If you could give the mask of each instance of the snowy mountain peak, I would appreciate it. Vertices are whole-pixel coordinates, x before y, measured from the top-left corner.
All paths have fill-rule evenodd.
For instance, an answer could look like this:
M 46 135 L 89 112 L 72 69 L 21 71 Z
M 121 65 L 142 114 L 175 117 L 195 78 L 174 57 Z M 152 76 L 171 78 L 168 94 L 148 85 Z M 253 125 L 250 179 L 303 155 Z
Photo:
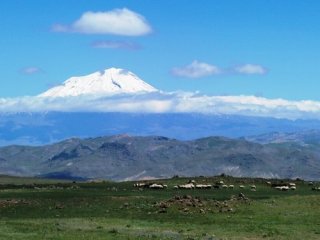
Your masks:
M 109 95 L 123 93 L 153 92 L 158 90 L 142 80 L 132 72 L 123 69 L 117 68 L 111 68 L 104 70 L 100 71 L 84 76 L 76 77 L 72 77 L 67 80 L 61 85 L 54 87 L 39 95 L 41 97 L 65 97 L 69 96 L 90 95 Z

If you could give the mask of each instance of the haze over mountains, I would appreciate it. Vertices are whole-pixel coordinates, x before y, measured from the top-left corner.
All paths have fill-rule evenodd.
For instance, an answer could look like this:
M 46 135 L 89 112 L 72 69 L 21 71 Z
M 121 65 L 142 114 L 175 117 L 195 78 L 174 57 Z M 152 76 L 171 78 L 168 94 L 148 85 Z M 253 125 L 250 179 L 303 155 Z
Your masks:
M 126 113 L 112 112 L 108 113 L 98 112 L 50 112 L 46 113 L 20 113 L 0 114 L 0 146 L 16 144 L 23 145 L 41 145 L 53 143 L 74 137 L 78 137 L 83 138 L 105 136 L 125 133 L 135 136 L 146 136 L 153 135 L 164 136 L 181 140 L 193 140 L 199 138 L 211 136 L 223 136 L 233 138 L 248 137 L 248 140 L 253 141 L 260 135 L 275 132 L 294 133 L 314 129 L 320 129 L 320 122 L 316 120 L 294 120 L 242 116 L 232 115 L 213 115 L 185 113 Z

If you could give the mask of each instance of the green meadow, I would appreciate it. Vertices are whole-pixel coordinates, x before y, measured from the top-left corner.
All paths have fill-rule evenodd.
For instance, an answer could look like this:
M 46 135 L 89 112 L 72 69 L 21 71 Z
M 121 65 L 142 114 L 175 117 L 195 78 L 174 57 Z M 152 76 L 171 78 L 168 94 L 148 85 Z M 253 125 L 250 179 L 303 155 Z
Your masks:
M 312 191 L 310 183 L 299 180 L 295 181 L 283 180 L 283 183 L 293 182 L 297 185 L 297 190 L 279 191 L 268 185 L 264 179 L 234 178 L 225 176 L 192 178 L 198 183 L 205 184 L 214 184 L 222 180 L 227 185 L 233 184 L 235 189 L 174 189 L 174 185 L 187 183 L 190 179 L 186 178 L 175 178 L 164 180 L 153 180 L 152 182 L 167 184 L 167 189 L 155 190 L 133 187 L 134 182 L 93 182 L 89 183 L 25 178 L 13 178 L 2 176 L 0 180 L 0 239 L 21 239 L 25 240 L 52 239 L 154 239 L 320 239 L 320 191 Z M 256 192 L 249 189 L 252 184 L 256 184 Z M 280 179 L 270 181 L 280 183 Z M 239 185 L 244 185 L 245 189 L 240 189 Z

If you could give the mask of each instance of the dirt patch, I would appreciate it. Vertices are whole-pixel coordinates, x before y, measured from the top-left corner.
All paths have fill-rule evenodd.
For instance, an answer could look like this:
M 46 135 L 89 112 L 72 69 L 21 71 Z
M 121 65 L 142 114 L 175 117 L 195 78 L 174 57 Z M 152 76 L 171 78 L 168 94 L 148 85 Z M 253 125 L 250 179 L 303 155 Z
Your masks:
M 6 199 L 4 200 L 0 200 L 0 208 L 4 208 L 9 207 L 20 205 L 31 205 L 32 203 L 33 202 L 22 199 Z
M 157 213 L 166 213 L 168 209 L 173 208 L 177 209 L 183 213 L 193 213 L 197 212 L 203 214 L 209 213 L 224 212 L 234 212 L 236 208 L 239 204 L 247 204 L 251 201 L 242 193 L 236 196 L 232 196 L 229 200 L 222 201 L 214 200 L 208 200 L 202 199 L 198 197 L 194 197 L 190 195 L 178 196 L 178 195 L 168 200 L 157 202 L 152 206 L 158 209 Z

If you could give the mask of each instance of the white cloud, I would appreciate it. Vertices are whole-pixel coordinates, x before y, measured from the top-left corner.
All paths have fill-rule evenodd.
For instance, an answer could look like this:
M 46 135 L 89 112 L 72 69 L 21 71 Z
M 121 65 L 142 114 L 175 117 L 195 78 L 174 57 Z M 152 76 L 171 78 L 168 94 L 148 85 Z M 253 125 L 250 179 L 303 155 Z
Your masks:
M 134 95 L 126 94 L 122 94 L 105 96 L 86 96 L 57 98 L 35 97 L 7 98 L 0 99 L 0 112 L 32 112 L 55 111 L 75 112 L 79 111 L 96 112 L 136 112 L 159 113 L 167 113 L 171 112 L 180 113 L 226 114 L 251 116 L 283 118 L 290 119 L 320 119 L 320 102 L 307 100 L 303 101 L 291 101 L 283 99 L 269 99 L 261 97 L 251 96 L 212 96 L 202 95 L 198 93 L 176 92 L 170 93 L 158 92 Z
M 126 41 L 97 41 L 93 43 L 92 42 L 92 47 L 97 48 L 117 49 L 135 50 L 137 50 L 141 48 L 141 46 L 135 43 Z
M 267 73 L 267 69 L 260 65 L 252 64 L 247 64 L 239 66 L 238 66 L 234 68 L 234 70 L 236 73 L 250 75 L 254 74 L 263 75 Z
M 40 68 L 36 67 L 27 67 L 23 69 L 20 71 L 24 74 L 30 75 L 35 74 L 42 72 L 42 70 Z
M 56 24 L 52 26 L 52 30 L 58 32 L 75 32 L 87 34 L 110 34 L 114 35 L 135 36 L 145 35 L 152 32 L 152 28 L 143 16 L 137 13 L 125 8 L 121 9 L 115 9 L 111 11 L 103 12 L 87 12 L 83 13 L 81 17 L 73 23 L 69 25 Z
M 221 71 L 217 66 L 195 60 L 191 64 L 181 67 L 176 67 L 171 70 L 171 73 L 175 76 L 191 78 L 199 78 L 212 75 L 220 74 L 222 72 Z
M 267 73 L 268 72 L 266 68 L 260 65 L 256 64 L 246 64 L 227 69 L 224 69 L 214 65 L 208 63 L 200 62 L 196 60 L 191 63 L 191 64 L 181 67 L 176 67 L 172 68 L 171 73 L 172 75 L 180 77 L 193 78 L 199 78 L 213 75 L 224 74 L 231 74 L 258 75 L 263 75 Z

